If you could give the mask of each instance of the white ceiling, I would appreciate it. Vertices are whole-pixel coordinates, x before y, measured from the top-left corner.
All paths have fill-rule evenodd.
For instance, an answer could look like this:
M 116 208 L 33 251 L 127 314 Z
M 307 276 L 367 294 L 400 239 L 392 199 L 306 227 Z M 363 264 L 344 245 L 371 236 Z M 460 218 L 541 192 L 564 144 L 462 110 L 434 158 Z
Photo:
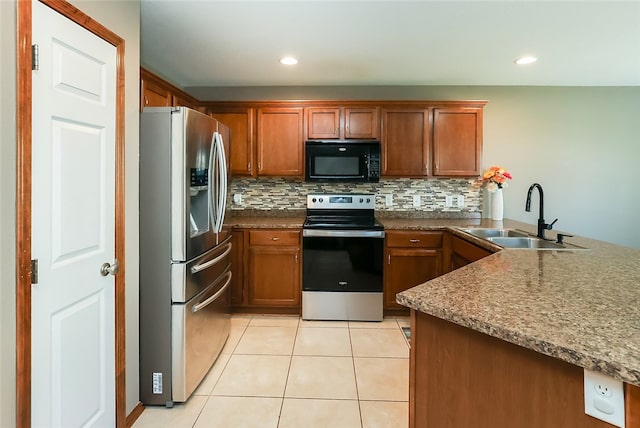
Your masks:
M 344 0 L 236 1 L 141 0 L 141 64 L 182 87 L 372 85 L 535 85 L 568 86 L 640 86 L 640 0 L 630 1 L 458 1 Z M 521 55 L 535 55 L 540 61 L 530 66 L 515 66 L 512 61 Z M 286 54 L 299 58 L 299 65 L 286 68 L 277 61 Z

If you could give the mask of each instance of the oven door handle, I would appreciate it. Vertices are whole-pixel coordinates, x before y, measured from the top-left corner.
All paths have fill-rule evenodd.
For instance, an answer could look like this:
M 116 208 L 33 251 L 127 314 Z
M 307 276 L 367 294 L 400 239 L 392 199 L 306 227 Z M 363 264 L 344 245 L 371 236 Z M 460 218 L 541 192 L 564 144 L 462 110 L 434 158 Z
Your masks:
M 331 230 L 309 229 L 303 229 L 303 237 L 345 237 L 349 238 L 352 237 L 375 238 L 385 238 L 385 231 L 363 230 Z

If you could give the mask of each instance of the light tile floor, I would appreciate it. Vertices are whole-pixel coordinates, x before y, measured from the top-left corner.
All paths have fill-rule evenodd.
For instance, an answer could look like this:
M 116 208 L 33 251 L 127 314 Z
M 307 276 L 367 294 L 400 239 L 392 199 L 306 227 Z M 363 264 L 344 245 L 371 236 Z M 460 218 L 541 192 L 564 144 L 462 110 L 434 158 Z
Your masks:
M 232 316 L 230 336 L 220 356 L 191 398 L 184 404 L 176 404 L 174 408 L 147 407 L 133 426 L 137 428 L 155 427 L 190 428 L 316 428 L 406 428 L 408 424 L 408 407 L 409 347 L 401 328 L 409 325 L 409 318 L 387 318 L 382 322 L 305 321 L 293 316 L 239 315 Z

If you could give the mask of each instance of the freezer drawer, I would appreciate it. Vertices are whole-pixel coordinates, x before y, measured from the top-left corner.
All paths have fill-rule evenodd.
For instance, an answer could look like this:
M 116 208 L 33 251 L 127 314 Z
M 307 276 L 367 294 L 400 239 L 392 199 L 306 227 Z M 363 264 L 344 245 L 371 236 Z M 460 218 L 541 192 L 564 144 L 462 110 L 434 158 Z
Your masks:
M 186 302 L 206 288 L 226 271 L 228 270 L 231 262 L 231 251 L 232 247 L 231 236 L 218 246 L 187 263 L 171 263 L 171 291 L 172 303 L 182 303 Z
M 230 286 L 232 274 L 228 269 L 217 282 L 203 292 L 184 304 L 178 303 L 172 305 L 172 402 L 183 402 L 187 400 L 202 380 L 215 361 L 223 347 L 228 337 L 230 329 L 230 317 L 229 313 L 230 295 Z

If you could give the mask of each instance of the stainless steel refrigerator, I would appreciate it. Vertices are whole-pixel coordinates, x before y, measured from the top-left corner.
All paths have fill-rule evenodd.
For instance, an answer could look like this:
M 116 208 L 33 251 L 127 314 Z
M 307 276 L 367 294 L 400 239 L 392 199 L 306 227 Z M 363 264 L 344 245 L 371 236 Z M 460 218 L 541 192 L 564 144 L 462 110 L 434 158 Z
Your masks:
M 231 270 L 231 235 L 225 224 L 229 159 L 229 131 L 227 127 L 205 114 L 183 107 L 146 107 L 140 115 L 140 280 L 140 399 L 145 404 L 172 407 L 174 402 L 185 402 L 202 380 L 220 353 L 229 335 L 230 325 L 229 319 Z

